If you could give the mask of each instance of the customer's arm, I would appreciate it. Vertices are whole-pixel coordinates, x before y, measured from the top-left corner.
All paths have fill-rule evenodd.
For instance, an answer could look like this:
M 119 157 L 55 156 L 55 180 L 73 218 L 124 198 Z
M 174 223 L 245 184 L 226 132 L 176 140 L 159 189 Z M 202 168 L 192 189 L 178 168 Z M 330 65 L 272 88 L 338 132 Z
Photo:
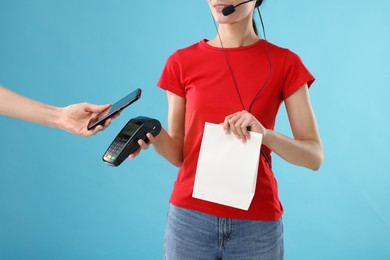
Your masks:
M 104 126 L 98 126 L 92 131 L 87 131 L 87 125 L 90 119 L 94 117 L 99 113 L 110 107 L 110 105 L 95 105 L 87 103 L 83 103 L 75 104 L 62 108 L 50 105 L 36 101 L 18 94 L 0 86 L 0 114 L 32 122 L 51 127 L 63 129 L 71 133 L 83 136 L 91 136 L 104 129 L 110 124 L 111 120 L 107 120 Z

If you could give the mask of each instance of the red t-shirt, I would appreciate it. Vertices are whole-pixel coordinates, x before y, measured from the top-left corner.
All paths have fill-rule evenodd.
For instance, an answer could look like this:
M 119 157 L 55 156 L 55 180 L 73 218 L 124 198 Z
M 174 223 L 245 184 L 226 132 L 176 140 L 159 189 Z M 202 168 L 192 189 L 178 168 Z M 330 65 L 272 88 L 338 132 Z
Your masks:
M 278 196 L 277 182 L 272 171 L 262 155 L 259 164 L 257 182 L 255 194 L 251 204 L 247 211 L 194 198 L 192 196 L 197 164 L 205 122 L 209 122 L 218 124 L 223 122 L 226 116 L 243 110 L 238 93 L 235 87 L 221 48 L 213 47 L 207 44 L 207 39 L 186 48 L 178 50 L 169 57 L 158 83 L 159 87 L 186 99 L 184 149 L 184 160 L 178 174 L 170 200 L 174 205 L 195 210 L 225 218 L 233 218 L 257 220 L 275 220 L 281 217 L 283 209 Z M 287 49 L 268 43 L 268 49 L 272 64 L 272 73 L 268 83 L 257 97 L 254 102 L 250 112 L 268 129 L 274 129 L 276 115 L 283 100 L 288 97 L 306 83 L 310 86 L 314 82 L 314 78 L 297 55 Z M 264 84 L 269 74 L 270 69 L 264 40 L 260 40 L 253 45 L 242 47 L 224 49 L 236 81 L 238 89 L 246 110 L 256 94 Z M 269 160 L 271 151 L 263 145 L 263 149 Z

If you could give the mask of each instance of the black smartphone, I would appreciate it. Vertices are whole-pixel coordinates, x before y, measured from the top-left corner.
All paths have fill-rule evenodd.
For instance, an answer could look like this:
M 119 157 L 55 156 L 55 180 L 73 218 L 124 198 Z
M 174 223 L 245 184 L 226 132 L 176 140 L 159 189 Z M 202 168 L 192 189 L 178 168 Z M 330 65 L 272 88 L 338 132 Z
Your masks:
M 145 141 L 149 141 L 148 140 L 145 134 L 150 133 L 154 136 L 158 135 L 161 130 L 161 125 L 159 121 L 155 119 L 143 116 L 139 116 L 130 120 L 125 126 L 118 134 L 106 151 L 103 156 L 103 161 L 108 164 L 112 166 L 119 166 L 130 154 L 135 152 L 139 147 L 138 140 L 141 139 Z
M 88 130 L 92 130 L 94 128 L 98 125 L 102 125 L 105 121 L 131 104 L 138 100 L 141 96 L 142 90 L 138 88 L 136 90 L 124 97 L 120 100 L 111 106 L 110 108 L 103 111 L 96 116 L 96 117 L 92 118 L 88 124 L 87 128 Z

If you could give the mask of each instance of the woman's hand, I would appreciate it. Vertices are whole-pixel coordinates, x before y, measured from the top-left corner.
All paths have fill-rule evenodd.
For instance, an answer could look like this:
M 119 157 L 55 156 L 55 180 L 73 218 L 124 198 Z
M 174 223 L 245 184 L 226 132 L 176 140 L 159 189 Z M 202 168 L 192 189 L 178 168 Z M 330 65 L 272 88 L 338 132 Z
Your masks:
M 160 135 L 157 135 L 155 138 L 151 133 L 147 133 L 146 135 L 147 139 L 146 143 L 144 140 L 140 139 L 139 138 L 138 143 L 140 147 L 133 153 L 128 156 L 129 161 L 130 160 L 134 158 L 140 154 L 141 150 L 147 150 L 151 144 L 155 143 Z
M 268 131 L 250 112 L 244 110 L 230 115 L 225 118 L 223 125 L 226 134 L 227 133 L 232 132 L 237 138 L 243 142 L 250 138 L 249 131 L 257 132 L 258 133 L 263 134 L 263 141 Z

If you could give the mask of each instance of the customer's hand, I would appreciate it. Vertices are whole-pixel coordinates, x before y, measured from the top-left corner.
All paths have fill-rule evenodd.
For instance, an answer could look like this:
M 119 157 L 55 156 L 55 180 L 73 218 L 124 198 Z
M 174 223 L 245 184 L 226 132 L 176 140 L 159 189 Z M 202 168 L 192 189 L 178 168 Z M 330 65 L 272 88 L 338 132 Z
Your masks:
M 119 113 L 112 118 L 105 121 L 104 125 L 97 125 L 93 130 L 88 130 L 87 128 L 89 121 L 103 111 L 110 108 L 112 105 L 96 105 L 84 102 L 84 103 L 70 105 L 61 109 L 61 113 L 60 120 L 59 124 L 61 128 L 71 133 L 82 136 L 91 136 L 96 134 L 96 133 L 105 129 L 110 125 L 111 121 L 119 115 Z

